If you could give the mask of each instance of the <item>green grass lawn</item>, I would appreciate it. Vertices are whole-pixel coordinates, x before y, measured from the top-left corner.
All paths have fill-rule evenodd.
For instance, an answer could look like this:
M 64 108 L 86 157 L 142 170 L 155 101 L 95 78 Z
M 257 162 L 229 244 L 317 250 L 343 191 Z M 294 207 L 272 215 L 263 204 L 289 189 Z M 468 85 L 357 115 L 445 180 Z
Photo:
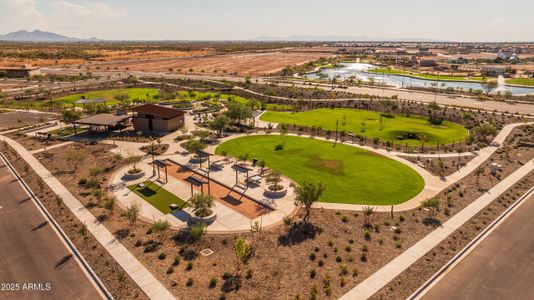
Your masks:
M 129 101 L 136 99 L 140 100 L 147 99 L 153 99 L 152 97 L 158 93 L 158 89 L 146 88 L 129 88 L 127 89 L 115 89 L 89 92 L 81 94 L 76 94 L 51 100 L 54 101 L 61 102 L 64 104 L 72 104 L 83 96 L 89 99 L 96 98 L 101 98 L 107 101 L 106 104 L 111 105 L 117 104 L 120 102 L 114 99 L 114 97 L 119 94 L 126 94 L 130 96 Z M 46 102 L 40 101 L 41 104 Z
M 407 136 L 407 134 L 414 134 L 418 136 L 423 133 L 425 137 L 424 145 L 435 145 L 439 142 L 440 145 L 448 144 L 465 139 L 468 135 L 468 130 L 461 125 L 445 121 L 441 127 L 431 126 L 426 118 L 418 116 L 413 116 L 407 117 L 403 115 L 394 114 L 394 118 L 390 118 L 382 117 L 380 113 L 376 112 L 352 109 L 317 109 L 309 111 L 293 113 L 268 111 L 261 116 L 260 119 L 267 122 L 294 124 L 302 126 L 313 126 L 320 127 L 325 130 L 336 130 L 336 120 L 339 120 L 339 130 L 348 131 L 371 138 L 377 137 L 384 141 L 392 141 L 397 144 L 413 146 L 421 146 L 421 141 L 417 139 L 400 139 L 401 136 Z M 345 119 L 345 125 L 343 125 L 343 119 Z
M 217 147 L 216 153 L 220 154 L 225 150 L 232 156 L 248 153 L 250 158 L 264 159 L 267 166 L 280 172 L 298 183 L 309 182 L 321 182 L 327 187 L 320 201 L 327 202 L 378 205 L 398 204 L 407 201 L 419 193 L 424 188 L 424 181 L 418 173 L 406 165 L 369 151 L 350 146 L 339 144 L 333 147 L 334 143 L 308 138 L 288 136 L 284 150 L 277 151 L 273 150 L 276 144 L 282 143 L 282 136 L 275 136 L 265 135 L 244 137 L 230 140 Z
M 144 182 L 145 187 L 140 188 L 136 185 L 128 186 L 128 189 L 132 191 L 139 196 L 156 208 L 165 214 L 171 213 L 172 211 L 169 207 L 170 204 L 176 204 L 182 209 L 188 206 L 186 202 L 157 184 L 149 180 Z
M 511 79 L 506 79 L 506 83 L 509 84 L 517 85 L 534 86 L 534 78 L 509 78 Z
M 49 131 L 48 133 L 56 136 L 59 136 L 63 137 L 68 136 L 75 134 L 74 127 L 72 126 L 66 126 L 64 127 Z M 83 126 L 77 126 L 76 130 L 77 134 L 79 134 L 87 131 L 90 128 Z
M 367 71 L 370 73 L 382 74 L 391 75 L 401 75 L 421 79 L 431 80 L 460 81 L 472 81 L 481 82 L 483 77 L 465 77 L 459 76 L 439 75 L 412 73 L 406 71 L 394 69 L 382 68 L 378 68 L 376 69 L 371 69 Z

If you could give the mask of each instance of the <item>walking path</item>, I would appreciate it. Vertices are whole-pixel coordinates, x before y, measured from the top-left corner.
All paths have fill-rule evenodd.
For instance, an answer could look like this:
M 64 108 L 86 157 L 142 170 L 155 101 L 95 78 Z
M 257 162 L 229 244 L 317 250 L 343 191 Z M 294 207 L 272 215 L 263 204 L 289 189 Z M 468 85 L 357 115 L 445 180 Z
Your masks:
M 451 218 L 440 227 L 436 229 L 372 275 L 358 285 L 339 299 L 346 300 L 367 299 L 373 295 L 417 261 L 455 231 L 477 214 L 489 204 L 512 186 L 518 181 L 534 170 L 534 160 L 531 160 L 523 166 L 507 177 L 487 192 Z
M 1 135 L 0 138 L 6 141 L 28 164 L 47 184 L 51 188 L 54 193 L 63 198 L 64 203 L 81 222 L 86 224 L 87 228 L 100 243 L 121 266 L 124 270 L 146 294 L 150 299 L 176 299 L 123 245 L 109 232 L 105 226 L 98 221 L 92 213 L 85 208 L 73 194 L 69 192 L 65 186 L 54 176 L 27 150 L 17 142 Z
M 213 210 L 217 215 L 216 220 L 208 225 L 207 230 L 210 233 L 234 233 L 249 232 L 251 224 L 256 221 L 260 222 L 263 229 L 280 224 L 284 217 L 291 215 L 295 209 L 294 200 L 295 195 L 289 180 L 283 178 L 281 183 L 287 190 L 287 195 L 282 198 L 273 199 L 263 195 L 266 184 L 263 180 L 259 185 L 251 185 L 245 190 L 235 187 L 235 172 L 231 167 L 233 163 L 223 164 L 220 170 L 210 172 L 210 179 L 215 180 L 234 192 L 229 192 L 228 195 L 237 196 L 235 192 L 244 194 L 255 201 L 256 206 L 261 206 L 259 202 L 269 207 L 273 210 L 252 219 L 240 212 L 244 206 L 251 205 L 243 199 L 233 202 L 225 202 L 217 197 Z M 140 215 L 144 221 L 151 223 L 160 220 L 166 220 L 170 222 L 174 230 L 187 226 L 192 212 L 190 207 L 165 214 L 136 194 L 130 191 L 128 187 L 149 180 L 160 186 L 186 202 L 191 196 L 191 189 L 190 184 L 175 177 L 176 167 L 168 166 L 168 182 L 161 182 L 152 175 L 153 170 L 151 164 L 152 158 L 148 157 L 136 166 L 147 174 L 138 180 L 126 181 L 123 176 L 131 166 L 124 167 L 117 171 L 111 179 L 109 189 L 117 196 L 120 207 L 127 207 L 136 202 L 140 208 Z M 191 155 L 171 154 L 155 157 L 162 160 L 169 159 L 198 172 L 199 165 L 190 163 Z M 219 156 L 210 156 L 212 162 L 225 159 Z M 259 168 L 251 168 L 250 175 L 259 173 Z M 216 183 L 212 181 L 211 186 L 215 188 Z M 244 175 L 238 175 L 243 179 Z M 203 165 L 206 167 L 207 161 Z M 208 187 L 204 186 L 204 191 Z M 195 189 L 195 194 L 199 191 Z
M 68 141 L 63 143 L 58 144 L 43 148 L 30 151 L 31 154 L 35 154 L 50 150 L 61 147 L 74 143 L 72 141 Z

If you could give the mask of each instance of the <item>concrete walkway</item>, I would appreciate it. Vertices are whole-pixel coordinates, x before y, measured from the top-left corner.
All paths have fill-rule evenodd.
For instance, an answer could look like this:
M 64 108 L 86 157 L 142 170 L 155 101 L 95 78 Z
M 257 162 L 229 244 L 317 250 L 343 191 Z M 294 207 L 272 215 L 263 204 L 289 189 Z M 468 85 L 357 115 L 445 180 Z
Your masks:
M 266 197 L 263 192 L 266 187 L 264 179 L 259 185 L 251 185 L 244 191 L 238 188 L 234 189 L 236 192 L 243 193 L 249 198 L 259 203 L 263 203 L 272 209 L 272 211 L 252 219 L 240 213 L 231 207 L 222 203 L 220 199 L 216 199 L 213 210 L 217 215 L 215 221 L 209 224 L 207 229 L 208 233 L 240 233 L 249 232 L 251 224 L 256 221 L 260 222 L 263 228 L 271 227 L 282 223 L 284 217 L 291 215 L 295 209 L 294 201 L 295 195 L 288 179 L 283 178 L 281 183 L 288 191 L 286 197 L 274 199 Z M 168 220 L 174 229 L 186 227 L 192 213 L 190 208 L 165 214 L 128 189 L 129 186 L 150 180 L 182 199 L 186 200 L 191 197 L 190 184 L 174 178 L 170 173 L 167 182 L 160 183 L 152 174 L 151 157 L 136 165 L 147 174 L 140 179 L 129 181 L 124 180 L 123 176 L 131 166 L 126 166 L 117 171 L 111 179 L 108 189 L 116 195 L 121 207 L 127 207 L 134 203 L 138 204 L 140 208 L 140 215 L 144 221 L 151 223 L 160 220 Z M 235 171 L 231 168 L 231 164 L 224 164 L 221 170 L 210 172 L 210 177 L 228 187 L 233 187 L 235 183 Z M 170 154 L 156 157 L 156 159 L 169 159 L 193 170 L 198 170 L 198 164 L 193 164 L 189 162 L 191 155 Z M 210 160 L 215 161 L 225 158 L 218 156 L 212 156 Z M 248 167 L 254 169 L 249 173 L 254 174 L 259 173 L 259 168 Z
M 81 222 L 86 224 L 87 228 L 91 233 L 120 265 L 125 271 L 147 295 L 150 299 L 176 299 L 144 266 L 109 232 L 105 226 L 98 221 L 92 213 L 85 208 L 73 194 L 69 192 L 65 186 L 56 178 L 29 152 L 21 145 L 17 142 L 1 135 L 0 139 L 4 140 L 17 151 L 20 156 L 26 161 L 53 191 L 55 193 L 63 198 L 64 203 Z
M 373 295 L 395 278 L 416 262 L 456 230 L 462 226 L 494 200 L 529 173 L 534 170 L 534 160 L 531 160 L 523 166 L 507 177 L 487 192 L 451 218 L 440 227 L 436 229 L 383 267 L 340 298 L 344 300 L 367 299 Z
M 35 154 L 50 150 L 61 147 L 74 143 L 70 141 L 68 141 L 63 143 L 62 143 L 50 146 L 51 147 L 42 148 L 31 151 L 30 152 L 31 154 Z

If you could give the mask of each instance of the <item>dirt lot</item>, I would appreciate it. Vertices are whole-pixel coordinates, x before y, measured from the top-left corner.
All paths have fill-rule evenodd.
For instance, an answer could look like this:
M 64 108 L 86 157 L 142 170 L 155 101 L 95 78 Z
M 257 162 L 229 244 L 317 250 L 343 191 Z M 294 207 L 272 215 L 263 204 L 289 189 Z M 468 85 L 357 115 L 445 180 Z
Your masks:
M 51 114 L 35 113 L 19 111 L 13 111 L 7 112 L 0 113 L 0 130 L 5 130 L 11 128 L 15 128 L 27 125 L 30 125 L 42 123 L 53 120 L 57 118 L 57 116 Z
M 143 62 L 128 62 L 104 65 L 112 69 L 117 68 L 123 70 L 128 67 L 130 71 L 143 71 L 168 72 L 170 68 L 175 72 L 185 73 L 192 69 L 192 73 L 227 74 L 233 74 L 237 72 L 238 75 L 249 76 L 271 74 L 279 71 L 289 65 L 300 65 L 305 63 L 329 55 L 320 51 L 301 52 L 295 51 L 271 51 L 273 52 L 255 53 L 240 53 L 216 55 L 202 57 L 184 58 L 168 60 L 149 61 Z

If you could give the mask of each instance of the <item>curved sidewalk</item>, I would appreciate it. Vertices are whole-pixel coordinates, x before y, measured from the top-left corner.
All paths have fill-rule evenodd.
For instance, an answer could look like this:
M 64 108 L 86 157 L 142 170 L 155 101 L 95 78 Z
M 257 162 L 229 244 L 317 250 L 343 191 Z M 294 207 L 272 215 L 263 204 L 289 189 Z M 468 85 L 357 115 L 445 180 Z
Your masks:
M 63 198 L 64 203 L 81 222 L 85 224 L 90 232 L 120 265 L 124 270 L 144 292 L 150 299 L 176 299 L 114 236 L 103 224 L 99 222 L 91 212 L 87 210 L 79 200 L 56 178 L 27 150 L 17 142 L 4 136 L 0 136 L 0 138 L 8 143 L 48 185 L 54 193 Z
M 452 217 L 441 226 L 434 230 L 414 245 L 405 251 L 340 298 L 344 300 L 368 299 L 416 262 L 451 234 L 476 215 L 495 199 L 505 192 L 517 182 L 534 170 L 534 160 L 531 160 L 499 183 L 455 215 Z

